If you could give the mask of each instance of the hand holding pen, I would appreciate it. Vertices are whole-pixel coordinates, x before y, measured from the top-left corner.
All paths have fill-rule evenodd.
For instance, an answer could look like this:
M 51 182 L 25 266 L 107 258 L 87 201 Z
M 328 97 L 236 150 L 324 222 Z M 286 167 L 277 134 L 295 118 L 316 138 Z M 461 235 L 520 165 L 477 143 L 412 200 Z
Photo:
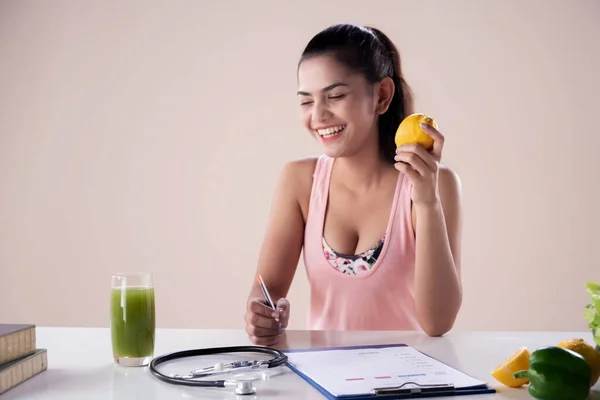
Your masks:
M 246 325 L 246 330 L 253 343 L 257 345 L 269 346 L 278 343 L 284 333 L 289 320 L 289 303 L 284 297 L 274 302 L 261 275 L 257 275 L 257 281 L 262 293 L 263 298 L 254 298 L 249 301 L 245 317 Z

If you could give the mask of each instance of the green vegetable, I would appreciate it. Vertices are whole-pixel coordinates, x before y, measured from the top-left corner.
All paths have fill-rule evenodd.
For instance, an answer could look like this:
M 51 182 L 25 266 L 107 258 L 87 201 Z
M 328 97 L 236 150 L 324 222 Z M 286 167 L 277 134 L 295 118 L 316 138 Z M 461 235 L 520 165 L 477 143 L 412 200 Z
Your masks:
M 512 375 L 516 378 L 526 378 L 530 380 L 528 391 L 531 396 L 537 399 L 550 400 L 585 400 L 589 394 L 590 389 L 591 369 L 582 356 L 573 351 L 555 346 L 549 346 L 537 349 L 531 353 L 528 370 L 519 371 Z
M 584 314 L 584 318 L 589 322 L 588 326 L 592 331 L 594 335 L 593 339 L 597 346 L 600 346 L 600 284 L 593 282 L 588 282 L 586 286 L 587 292 L 591 295 L 592 303 L 587 305 Z

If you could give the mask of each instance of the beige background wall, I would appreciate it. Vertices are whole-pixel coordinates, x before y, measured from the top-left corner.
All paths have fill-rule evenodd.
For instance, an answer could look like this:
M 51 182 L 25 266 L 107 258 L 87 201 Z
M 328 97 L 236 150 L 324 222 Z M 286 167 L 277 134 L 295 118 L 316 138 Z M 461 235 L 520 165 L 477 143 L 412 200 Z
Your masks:
M 108 293 L 111 272 L 144 270 L 154 273 L 159 327 L 243 328 L 244 302 L 252 280 L 276 176 L 284 161 L 320 152 L 299 124 L 295 75 L 296 62 L 305 43 L 319 30 L 338 21 L 374 24 L 390 35 L 402 52 L 404 72 L 416 95 L 417 109 L 434 115 L 448 139 L 444 157 L 460 174 L 464 187 L 464 304 L 455 329 L 584 330 L 583 307 L 589 300 L 584 283 L 600 279 L 598 252 L 600 236 L 600 136 L 597 126 L 600 86 L 600 2 L 594 0 L 460 1 L 379 1 L 368 7 L 364 1 L 241 2 L 173 1 L 1 1 L 0 5 L 0 322 L 31 322 L 39 325 L 108 326 Z M 304 328 L 309 290 L 301 263 L 289 297 L 292 305 L 291 328 Z

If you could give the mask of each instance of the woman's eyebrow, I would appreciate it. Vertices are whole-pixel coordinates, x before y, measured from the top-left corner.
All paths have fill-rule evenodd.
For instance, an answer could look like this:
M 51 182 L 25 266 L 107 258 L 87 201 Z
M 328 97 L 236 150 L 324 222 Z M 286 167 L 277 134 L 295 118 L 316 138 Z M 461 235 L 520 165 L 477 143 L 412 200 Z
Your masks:
M 328 86 L 327 86 L 320 91 L 324 91 L 323 92 L 329 91 L 337 87 L 342 86 L 348 87 L 349 86 L 345 83 L 341 82 L 336 82 L 332 84 Z M 302 91 L 298 91 L 297 94 L 306 96 L 310 95 L 310 93 Z

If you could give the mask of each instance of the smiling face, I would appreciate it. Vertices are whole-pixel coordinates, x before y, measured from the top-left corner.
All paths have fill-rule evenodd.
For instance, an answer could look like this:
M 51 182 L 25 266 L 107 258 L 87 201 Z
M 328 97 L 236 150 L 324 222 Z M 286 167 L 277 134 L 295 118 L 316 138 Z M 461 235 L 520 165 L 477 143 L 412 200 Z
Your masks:
M 322 55 L 303 60 L 298 69 L 298 93 L 302 122 L 305 127 L 322 145 L 326 154 L 331 157 L 345 157 L 353 155 L 363 150 L 377 148 L 378 144 L 377 127 L 377 117 L 385 111 L 388 103 L 385 94 L 389 89 L 378 84 L 372 85 L 361 75 L 347 68 L 329 55 Z

